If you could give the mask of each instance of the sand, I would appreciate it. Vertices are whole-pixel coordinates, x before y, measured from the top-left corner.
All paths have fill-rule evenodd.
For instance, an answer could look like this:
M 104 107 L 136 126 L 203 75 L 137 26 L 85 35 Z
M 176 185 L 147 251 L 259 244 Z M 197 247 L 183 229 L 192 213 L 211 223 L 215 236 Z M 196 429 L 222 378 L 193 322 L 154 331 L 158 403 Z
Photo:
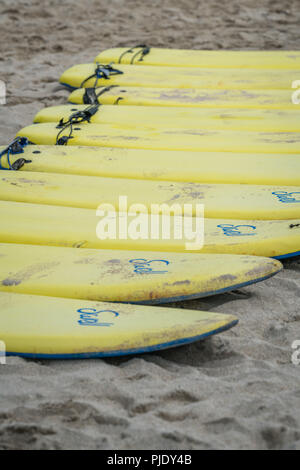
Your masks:
M 173 304 L 179 308 L 189 308 L 236 314 L 241 321 L 237 327 L 223 334 L 192 345 L 154 354 L 110 360 L 68 361 L 36 361 L 8 358 L 6 366 L 0 364 L 0 449 L 300 449 L 300 367 L 291 363 L 292 342 L 300 339 L 299 279 L 300 258 L 285 263 L 285 271 L 268 281 L 232 293 L 203 300 Z M 64 103 L 69 93 L 57 85 L 58 76 L 68 67 L 76 63 L 91 61 L 100 50 L 110 47 L 147 43 L 153 46 L 217 49 L 300 49 L 299 24 L 300 18 L 299 1 L 231 0 L 224 2 L 197 0 L 159 0 L 62 1 L 57 0 L 39 1 L 0 0 L 0 78 L 7 83 L 7 106 L 0 106 L 0 144 L 7 144 L 21 127 L 30 124 L 35 113 L 44 106 Z

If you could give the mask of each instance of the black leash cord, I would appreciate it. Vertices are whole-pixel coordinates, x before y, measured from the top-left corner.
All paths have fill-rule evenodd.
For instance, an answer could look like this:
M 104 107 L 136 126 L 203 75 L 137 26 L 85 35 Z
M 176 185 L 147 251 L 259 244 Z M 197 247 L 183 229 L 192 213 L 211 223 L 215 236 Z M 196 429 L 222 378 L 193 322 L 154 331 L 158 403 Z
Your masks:
M 113 88 L 119 86 L 117 85 L 110 85 L 112 86 L 104 87 L 99 87 L 100 90 L 97 94 L 95 87 L 91 88 L 85 88 L 85 91 L 83 97 L 83 103 L 86 104 L 100 104 L 98 98 L 103 94 L 109 91 Z
M 86 122 L 90 122 L 91 117 L 98 111 L 100 104 L 95 104 L 97 105 L 92 105 L 87 107 L 84 111 L 78 111 L 70 115 L 69 119 L 65 123 L 62 117 L 59 123 L 56 128 L 61 129 L 57 135 L 56 140 L 56 145 L 67 145 L 68 141 L 73 138 L 72 133 L 73 135 L 73 125 L 82 123 Z M 61 136 L 61 134 L 69 127 L 69 136 Z
M 96 88 L 98 84 L 99 79 L 104 79 L 108 80 L 111 76 L 121 74 L 123 74 L 123 72 L 119 70 L 112 67 L 111 64 L 98 64 L 97 62 L 96 68 L 94 73 L 85 79 L 83 81 L 80 86 L 80 88 L 83 88 L 85 83 L 89 80 L 95 77 L 95 81 L 94 88 Z
M 148 54 L 150 54 L 149 53 L 151 49 L 150 47 L 144 44 L 140 45 L 138 45 L 131 48 L 125 51 L 121 54 L 119 58 L 118 63 L 121 64 L 122 60 L 125 55 L 130 53 L 134 54 L 130 62 L 131 66 L 136 58 L 136 57 L 140 55 L 139 61 L 143 61 L 144 56 Z M 134 53 L 134 49 L 139 49 L 138 51 Z
M 20 154 L 24 153 L 24 148 L 31 143 L 27 138 L 23 137 L 18 137 L 5 149 L 0 154 L 0 170 L 6 170 L 17 171 L 21 168 L 26 164 L 32 162 L 31 160 L 27 160 L 23 158 L 17 159 L 12 165 L 10 159 L 10 155 Z M 6 155 L 7 162 L 9 168 L 3 167 L 1 163 L 1 159 Z

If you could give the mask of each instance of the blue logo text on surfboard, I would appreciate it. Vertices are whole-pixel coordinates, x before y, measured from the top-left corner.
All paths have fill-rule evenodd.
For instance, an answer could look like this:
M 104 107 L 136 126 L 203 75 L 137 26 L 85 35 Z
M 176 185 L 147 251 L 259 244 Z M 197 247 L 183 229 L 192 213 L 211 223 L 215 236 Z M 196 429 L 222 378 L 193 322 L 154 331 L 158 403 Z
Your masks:
M 220 224 L 216 226 L 220 228 L 223 230 L 224 235 L 229 236 L 252 236 L 256 235 L 255 230 L 256 230 L 256 226 L 252 225 L 242 225 L 224 224 Z
M 159 266 L 163 265 L 164 267 L 170 264 L 170 262 L 166 260 L 155 260 L 137 259 L 133 259 L 129 261 L 129 262 L 133 264 L 134 268 L 134 272 L 140 274 L 164 274 L 169 272 L 166 270 L 157 270 L 157 264 L 158 262 Z
M 81 326 L 91 326 L 108 327 L 113 326 L 114 323 L 101 321 L 101 318 L 99 318 L 99 315 L 108 314 L 106 313 L 111 314 L 114 318 L 119 316 L 119 313 L 115 311 L 111 310 L 101 310 L 97 311 L 96 309 L 88 308 L 83 308 L 76 311 L 80 313 L 80 317 L 77 323 Z
M 300 203 L 300 192 L 294 192 L 280 191 L 276 191 L 271 193 L 276 196 L 281 203 Z

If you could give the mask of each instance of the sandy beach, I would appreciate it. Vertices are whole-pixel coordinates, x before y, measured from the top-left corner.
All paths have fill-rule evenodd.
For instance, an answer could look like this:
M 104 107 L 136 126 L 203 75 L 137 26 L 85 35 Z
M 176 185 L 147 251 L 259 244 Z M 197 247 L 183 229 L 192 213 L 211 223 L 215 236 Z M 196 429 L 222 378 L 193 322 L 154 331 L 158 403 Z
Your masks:
M 37 361 L 8 357 L 6 366 L 0 364 L 0 449 L 274 449 L 300 449 L 300 367 L 292 363 L 292 343 L 300 338 L 300 257 L 284 262 L 285 269 L 272 279 L 231 293 L 193 301 L 171 304 L 175 307 L 236 314 L 239 318 L 239 325 L 230 331 L 198 343 L 162 352 L 117 359 L 77 361 Z M 0 107 L 0 145 L 7 145 L 21 127 L 31 124 L 35 113 L 45 106 L 65 103 L 69 92 L 58 85 L 58 78 L 65 69 L 76 63 L 90 62 L 102 49 L 146 43 L 152 46 L 198 49 L 300 49 L 299 23 L 300 19 L 299 1 L 231 0 L 224 2 L 198 0 L 169 0 L 148 2 L 144 0 L 74 1 L 1 0 L 0 9 L 0 77 L 7 85 L 7 104 Z

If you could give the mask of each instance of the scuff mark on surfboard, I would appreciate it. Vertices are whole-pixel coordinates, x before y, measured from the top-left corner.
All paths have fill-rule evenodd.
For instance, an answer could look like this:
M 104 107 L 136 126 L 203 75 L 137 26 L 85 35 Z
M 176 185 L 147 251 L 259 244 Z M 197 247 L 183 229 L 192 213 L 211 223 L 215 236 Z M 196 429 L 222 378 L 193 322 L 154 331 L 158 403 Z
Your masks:
M 170 286 L 186 285 L 190 285 L 191 283 L 191 281 L 187 279 L 186 280 L 178 281 L 176 281 L 171 284 L 169 283 L 163 285 Z
M 38 263 L 16 272 L 16 273 L 12 274 L 1 282 L 2 285 L 7 287 L 12 286 L 17 286 L 24 282 L 28 281 L 34 276 L 40 275 L 39 278 L 45 277 L 45 272 L 60 265 L 60 263 L 53 261 L 54 262 L 42 263 Z

